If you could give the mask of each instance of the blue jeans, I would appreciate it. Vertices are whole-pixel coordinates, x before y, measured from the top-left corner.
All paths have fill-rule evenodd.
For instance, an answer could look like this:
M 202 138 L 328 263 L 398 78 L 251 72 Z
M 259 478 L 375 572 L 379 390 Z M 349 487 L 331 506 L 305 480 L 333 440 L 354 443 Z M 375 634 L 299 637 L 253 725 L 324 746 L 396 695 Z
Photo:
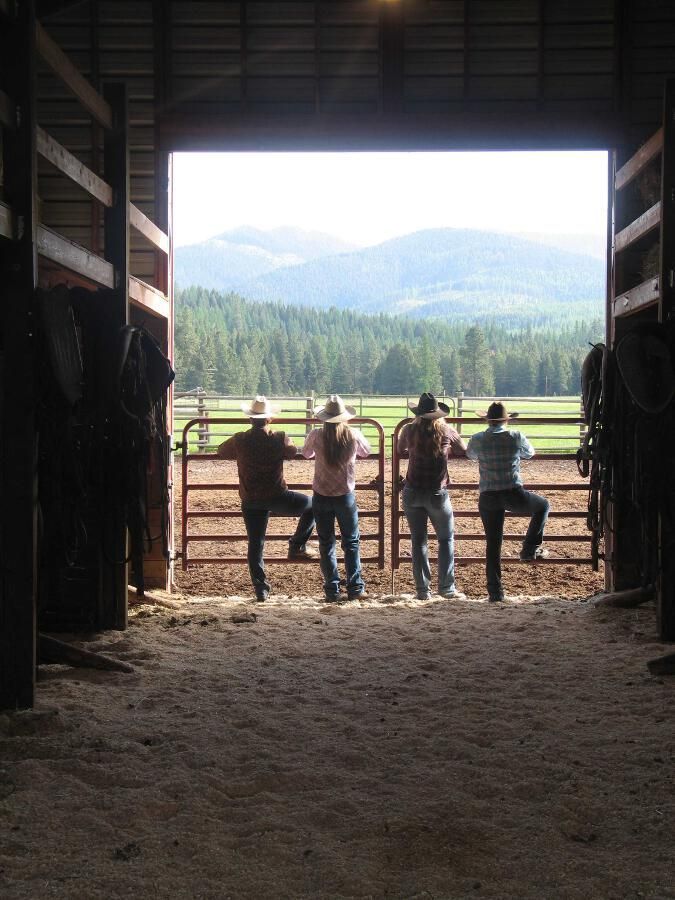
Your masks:
M 408 522 L 411 535 L 413 575 L 417 594 L 421 598 L 429 594 L 431 578 L 428 555 L 428 539 L 427 524 L 430 519 L 438 540 L 438 592 L 442 595 L 450 595 L 455 589 L 454 562 L 454 516 L 447 489 L 431 490 L 419 490 L 405 483 L 402 494 L 404 511 Z
M 320 549 L 320 562 L 326 596 L 333 598 L 339 594 L 339 579 L 336 556 L 335 522 L 337 518 L 341 536 L 341 544 L 344 554 L 347 583 L 347 593 L 349 597 L 355 597 L 363 593 L 365 587 L 362 577 L 359 547 L 360 539 L 358 524 L 358 511 L 355 494 L 353 492 L 340 496 L 326 496 L 314 493 L 312 502 Z
M 505 515 L 506 510 L 519 514 L 530 515 L 530 522 L 522 547 L 524 553 L 531 555 L 542 542 L 550 505 L 546 498 L 526 490 L 521 485 L 511 489 L 480 492 L 479 500 L 479 511 L 486 535 L 486 570 L 488 593 L 492 599 L 503 599 L 501 579 L 501 553 Z
M 297 492 L 287 490 L 282 494 L 270 500 L 254 500 L 242 501 L 242 512 L 248 536 L 248 552 L 247 556 L 251 580 L 257 597 L 270 590 L 270 585 L 266 578 L 263 560 L 264 545 L 269 516 L 288 517 L 300 516 L 294 535 L 289 540 L 290 547 L 301 549 L 310 537 L 314 527 L 314 518 L 311 506 L 311 498 L 307 495 Z

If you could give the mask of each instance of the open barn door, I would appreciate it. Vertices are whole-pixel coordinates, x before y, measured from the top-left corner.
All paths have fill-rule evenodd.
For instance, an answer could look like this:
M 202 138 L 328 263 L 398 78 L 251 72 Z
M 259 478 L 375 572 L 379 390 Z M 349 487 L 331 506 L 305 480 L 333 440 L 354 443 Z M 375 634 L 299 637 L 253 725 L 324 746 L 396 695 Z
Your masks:
M 657 626 L 662 640 L 675 640 L 675 522 L 670 459 L 675 423 L 672 364 L 675 330 L 675 80 L 666 81 L 663 126 L 630 156 L 615 152 L 610 194 L 611 262 L 608 281 L 607 339 L 618 360 L 617 384 L 613 404 L 613 442 L 615 446 L 607 539 L 607 586 L 611 590 L 650 585 L 657 589 Z

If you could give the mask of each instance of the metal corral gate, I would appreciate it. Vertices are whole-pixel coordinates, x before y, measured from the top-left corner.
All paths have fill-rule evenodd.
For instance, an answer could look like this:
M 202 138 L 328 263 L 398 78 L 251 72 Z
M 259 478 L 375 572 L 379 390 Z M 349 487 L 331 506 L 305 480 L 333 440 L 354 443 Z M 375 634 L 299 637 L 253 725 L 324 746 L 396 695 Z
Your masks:
M 204 518 L 218 519 L 235 518 L 242 520 L 241 510 L 190 510 L 190 495 L 195 492 L 210 491 L 238 491 L 239 482 L 191 482 L 189 476 L 189 463 L 201 464 L 214 460 L 214 454 L 189 453 L 191 431 L 195 445 L 206 422 L 210 425 L 238 425 L 244 428 L 250 424 L 248 418 L 193 418 L 182 428 L 182 567 L 184 571 L 191 564 L 247 564 L 246 556 L 221 555 L 212 557 L 190 556 L 190 544 L 203 542 L 216 543 L 247 542 L 245 530 L 237 534 L 220 534 L 198 535 L 189 533 L 189 520 Z M 377 563 L 381 570 L 385 565 L 385 434 L 380 422 L 369 418 L 356 417 L 350 420 L 351 425 L 368 425 L 376 430 L 378 438 L 378 448 L 376 453 L 371 453 L 368 459 L 378 459 L 378 475 L 369 482 L 356 482 L 355 492 L 372 491 L 376 493 L 378 504 L 377 510 L 360 510 L 359 519 L 376 518 L 378 526 L 377 531 L 361 535 L 361 541 L 377 541 L 377 555 L 361 555 L 362 563 Z M 274 418 L 274 426 L 295 425 L 323 426 L 321 420 L 310 420 L 303 418 Z M 265 556 L 264 562 L 282 564 L 290 562 L 296 565 L 306 561 L 289 560 L 285 557 Z M 311 490 L 312 484 L 286 481 L 290 490 Z M 288 541 L 288 535 L 268 534 L 265 541 Z M 307 462 L 303 456 L 299 455 L 295 458 Z
M 401 532 L 401 520 L 405 521 L 405 514 L 401 508 L 400 497 L 401 478 L 400 469 L 400 458 L 397 447 L 399 432 L 413 419 L 407 418 L 397 425 L 392 436 L 392 476 L 391 531 L 392 573 L 400 567 L 401 562 L 411 562 L 410 556 L 402 556 L 400 548 L 401 540 L 409 540 L 409 531 Z M 537 562 L 549 564 L 590 564 L 597 572 L 599 555 L 598 538 L 597 533 L 579 535 L 545 533 L 546 542 L 591 543 L 591 555 L 582 557 L 549 557 Z M 568 483 L 525 483 L 524 487 L 530 490 L 580 491 L 589 491 L 588 482 Z M 564 417 L 518 417 L 517 424 L 581 425 L 579 417 L 562 418 Z M 479 518 L 478 507 L 478 483 L 451 482 L 450 491 L 469 490 L 476 492 L 476 510 L 453 510 L 455 518 Z M 586 519 L 587 511 L 550 509 L 549 518 L 568 519 Z M 574 460 L 577 455 L 570 453 L 537 453 L 534 459 Z M 455 531 L 455 541 L 485 541 L 485 533 L 464 533 Z M 484 418 L 448 417 L 444 420 L 449 423 L 474 424 L 486 425 Z M 458 556 L 454 557 L 458 563 L 485 563 L 486 556 Z M 517 541 L 522 542 L 524 535 L 504 534 L 504 541 Z M 503 557 L 501 562 L 507 564 L 523 562 L 517 557 Z M 506 512 L 507 518 L 529 518 Z M 430 538 L 434 539 L 433 529 L 430 529 Z M 437 561 L 437 557 L 430 556 L 430 561 Z

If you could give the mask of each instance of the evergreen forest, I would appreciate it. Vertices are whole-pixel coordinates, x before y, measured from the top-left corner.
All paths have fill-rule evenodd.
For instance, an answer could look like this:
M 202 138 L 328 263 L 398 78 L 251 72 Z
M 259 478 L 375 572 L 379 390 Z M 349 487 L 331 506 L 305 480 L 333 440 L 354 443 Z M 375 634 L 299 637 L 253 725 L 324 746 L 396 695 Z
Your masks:
M 406 395 L 428 390 L 455 395 L 461 389 L 468 395 L 543 396 L 579 394 L 581 363 L 591 343 L 603 340 L 603 321 L 572 321 L 513 329 L 485 320 L 481 322 L 454 322 L 444 318 L 414 319 L 382 313 L 371 315 L 344 309 L 316 309 L 270 302 L 251 302 L 237 294 L 193 286 L 176 291 L 176 386 L 179 392 L 196 388 L 227 394 L 305 395 L 309 393 L 376 394 Z

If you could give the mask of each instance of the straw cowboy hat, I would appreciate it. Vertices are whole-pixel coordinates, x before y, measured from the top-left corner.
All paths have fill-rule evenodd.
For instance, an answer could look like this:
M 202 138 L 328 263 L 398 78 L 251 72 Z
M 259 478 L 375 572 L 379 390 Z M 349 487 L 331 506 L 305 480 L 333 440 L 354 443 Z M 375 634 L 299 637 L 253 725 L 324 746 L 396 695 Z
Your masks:
M 268 419 L 277 415 L 280 409 L 272 405 L 264 395 L 257 395 L 251 403 L 246 403 L 241 405 L 242 412 L 250 418 L 259 419 Z
M 356 415 L 356 408 L 346 405 L 339 395 L 332 394 L 324 405 L 315 408 L 313 413 L 315 417 L 326 423 L 337 423 L 346 421 L 352 418 Z
M 411 403 L 408 404 L 409 408 L 416 416 L 427 419 L 435 419 L 444 417 L 449 415 L 450 411 L 449 406 L 444 403 L 438 401 L 432 393 L 426 392 L 420 396 L 417 406 Z
M 518 417 L 519 415 L 518 411 L 509 413 L 504 403 L 500 402 L 493 402 L 486 412 L 479 411 L 476 413 L 478 417 L 485 419 L 490 422 L 505 422 Z

